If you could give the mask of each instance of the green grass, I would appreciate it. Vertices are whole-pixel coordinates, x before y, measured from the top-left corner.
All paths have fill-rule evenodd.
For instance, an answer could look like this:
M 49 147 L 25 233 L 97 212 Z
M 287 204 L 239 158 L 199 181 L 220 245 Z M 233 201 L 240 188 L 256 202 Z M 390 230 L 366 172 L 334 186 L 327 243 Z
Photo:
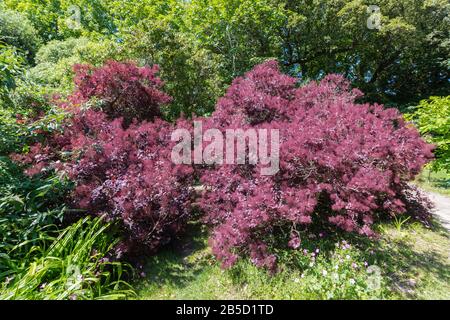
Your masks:
M 448 233 L 438 225 L 428 229 L 417 223 L 407 222 L 399 226 L 379 225 L 381 239 L 371 241 L 360 238 L 347 238 L 348 248 L 342 249 L 344 239 L 337 236 L 321 239 L 308 239 L 302 241 L 302 249 L 292 256 L 282 251 L 278 252 L 280 259 L 280 271 L 273 275 L 255 267 L 248 260 L 243 260 L 230 270 L 222 270 L 212 256 L 207 244 L 207 229 L 194 223 L 183 241 L 184 246 L 168 248 L 156 256 L 149 259 L 144 269 L 145 275 L 134 283 L 139 299 L 450 299 L 450 266 L 448 256 L 450 242 Z M 380 287 L 369 284 L 377 282 L 374 273 L 369 274 L 363 262 L 380 267 Z M 319 255 L 312 264 L 310 255 L 315 247 L 320 248 Z M 303 248 L 309 248 L 308 257 L 302 253 Z M 357 268 L 351 267 L 354 262 Z
M 450 173 L 445 171 L 432 172 L 428 169 L 424 169 L 422 173 L 418 176 L 416 180 L 416 184 L 425 190 L 439 193 L 445 195 L 450 195 Z

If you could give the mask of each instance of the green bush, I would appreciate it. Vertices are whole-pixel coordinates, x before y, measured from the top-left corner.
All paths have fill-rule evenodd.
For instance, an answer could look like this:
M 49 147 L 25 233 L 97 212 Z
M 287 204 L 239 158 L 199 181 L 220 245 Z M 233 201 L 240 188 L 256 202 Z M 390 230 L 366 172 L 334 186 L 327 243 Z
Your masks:
M 64 113 L 51 112 L 45 117 L 31 124 L 22 124 L 18 123 L 15 112 L 11 110 L 0 107 L 0 254 L 7 254 L 10 259 L 18 260 L 30 254 L 31 248 L 36 246 L 45 247 L 49 237 L 57 230 L 56 225 L 60 225 L 65 211 L 64 204 L 66 195 L 71 188 L 71 183 L 66 179 L 50 174 L 43 178 L 31 178 L 23 174 L 22 169 L 12 162 L 9 155 L 15 152 L 25 152 L 29 149 L 29 145 L 39 140 L 42 136 L 41 132 L 56 130 Z M 0 263 L 0 280 L 5 276 L 1 275 L 6 266 Z
M 73 65 L 80 63 L 86 63 L 94 65 L 102 65 L 103 62 L 113 57 L 121 58 L 117 44 L 109 40 L 97 41 L 92 41 L 85 38 L 70 38 L 66 40 L 54 40 L 41 47 L 37 53 L 36 58 L 37 64 L 25 72 L 22 78 L 16 81 L 17 83 L 15 90 L 10 95 L 12 101 L 16 108 L 28 109 L 32 106 L 47 106 L 51 104 L 52 97 L 56 94 L 65 96 L 64 95 L 73 90 Z
M 432 168 L 434 171 L 445 170 L 450 173 L 450 96 L 444 97 L 431 97 L 427 100 L 421 101 L 419 105 L 413 113 L 406 117 L 415 123 L 422 135 L 423 135 L 432 143 L 436 145 L 435 155 L 436 159 L 432 164 Z
M 17 123 L 14 114 L 10 111 L 0 108 L 0 155 L 6 155 L 14 151 L 18 151 L 18 147 L 20 138 L 19 134 L 20 132 L 20 128 Z
M 21 169 L 16 166 L 6 157 L 0 157 L 0 253 L 4 255 L 8 255 L 9 259 L 15 260 L 19 260 L 30 254 L 32 248 L 38 246 L 42 248 L 46 246 L 49 237 L 57 231 L 57 225 L 61 224 L 65 210 L 63 201 L 67 191 L 70 187 L 70 183 L 53 176 L 43 179 L 32 179 L 23 175 Z M 0 281 L 2 278 L 1 273 L 5 271 L 5 265 L 0 263 Z
M 62 58 L 68 58 L 74 55 L 76 48 L 87 44 L 89 40 L 83 37 L 81 38 L 70 38 L 63 41 L 59 40 L 53 40 L 49 42 L 45 45 L 40 48 L 36 55 L 36 64 L 45 63 L 55 63 L 59 62 Z
M 44 101 L 42 105 L 30 106 L 26 109 L 15 106 L 15 108 L 0 108 L 0 156 L 7 156 L 13 153 L 17 153 L 28 152 L 29 146 L 39 141 L 43 138 L 43 134 L 60 129 L 60 125 L 65 116 L 65 112 L 60 108 L 47 106 Z M 46 110 L 46 115 L 34 121 L 27 122 L 25 117 L 35 117 Z

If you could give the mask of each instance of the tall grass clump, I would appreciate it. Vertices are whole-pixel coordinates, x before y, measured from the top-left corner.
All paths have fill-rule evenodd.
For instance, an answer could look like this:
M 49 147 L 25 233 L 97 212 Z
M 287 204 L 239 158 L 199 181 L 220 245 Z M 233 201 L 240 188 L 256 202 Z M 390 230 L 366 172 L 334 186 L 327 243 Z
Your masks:
M 117 243 L 118 239 L 114 236 L 112 224 L 102 222 L 101 218 L 94 219 L 86 217 L 63 230 L 46 251 L 34 246 L 30 251 L 38 250 L 39 254 L 35 258 L 28 261 L 22 260 L 15 268 L 15 272 L 9 275 L 0 287 L 0 299 L 5 300 L 15 299 L 24 300 L 49 299 L 53 300 L 78 299 L 123 299 L 134 293 L 123 279 L 124 271 L 123 264 L 108 259 L 108 254 Z

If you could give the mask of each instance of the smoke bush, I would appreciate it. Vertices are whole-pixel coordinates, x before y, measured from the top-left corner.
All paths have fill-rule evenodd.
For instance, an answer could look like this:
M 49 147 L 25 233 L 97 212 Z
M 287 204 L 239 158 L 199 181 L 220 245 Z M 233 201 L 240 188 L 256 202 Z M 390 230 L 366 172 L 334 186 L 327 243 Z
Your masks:
M 190 215 L 190 205 L 192 178 L 192 167 L 172 164 L 170 154 L 173 146 L 171 135 L 175 125 L 154 117 L 160 113 L 159 107 L 170 99 L 158 88 L 162 82 L 154 75 L 156 68 L 140 68 L 128 63 L 109 62 L 103 67 L 95 70 L 89 74 L 78 67 L 76 80 L 77 90 L 63 106 L 70 113 L 64 124 L 62 132 L 55 132 L 47 136 L 44 142 L 31 146 L 30 152 L 24 155 L 14 155 L 15 160 L 31 165 L 27 171 L 28 175 L 35 175 L 49 169 L 57 169 L 67 174 L 76 184 L 72 198 L 72 205 L 78 209 L 84 209 L 87 213 L 101 216 L 105 215 L 110 220 L 119 220 L 123 239 L 117 249 L 118 256 L 125 254 L 135 256 L 142 253 L 151 254 L 174 237 L 185 225 Z M 107 102 L 107 107 L 102 110 L 87 108 L 84 103 L 94 98 L 100 98 Z M 187 126 L 186 121 L 180 120 L 177 127 Z M 150 117 L 154 122 L 146 122 Z
M 163 83 L 157 75 L 159 68 L 157 65 L 151 67 L 147 66 L 139 68 L 132 62 L 122 63 L 115 61 L 107 61 L 104 66 L 98 68 L 88 65 L 74 65 L 75 76 L 74 81 L 76 86 L 76 90 L 70 98 L 72 104 L 79 105 L 87 102 L 93 98 L 100 100 L 102 109 L 111 119 L 123 117 L 127 126 L 134 118 L 141 120 L 152 120 L 156 117 L 161 117 L 161 106 L 170 102 L 171 98 L 161 90 Z
M 248 254 L 256 265 L 274 269 L 277 257 L 269 249 L 280 230 L 287 234 L 287 245 L 293 248 L 299 248 L 301 240 L 301 231 L 316 225 L 326 226 L 369 236 L 374 236 L 371 226 L 377 219 L 415 209 L 421 200 L 407 184 L 432 157 L 432 146 L 425 143 L 414 128 L 405 121 L 396 109 L 384 109 L 382 105 L 357 104 L 354 100 L 362 95 L 361 91 L 349 88 L 349 83 L 340 75 L 328 75 L 320 83 L 313 82 L 298 89 L 294 79 L 280 73 L 276 62 L 270 61 L 256 67 L 244 76 L 235 80 L 224 97 L 219 100 L 216 110 L 205 126 L 224 129 L 243 128 L 280 129 L 280 171 L 272 176 L 260 176 L 260 165 L 224 165 L 208 168 L 203 172 L 202 181 L 206 187 L 200 203 L 206 215 L 206 221 L 214 227 L 211 242 L 214 255 L 227 267 L 233 265 L 240 256 Z

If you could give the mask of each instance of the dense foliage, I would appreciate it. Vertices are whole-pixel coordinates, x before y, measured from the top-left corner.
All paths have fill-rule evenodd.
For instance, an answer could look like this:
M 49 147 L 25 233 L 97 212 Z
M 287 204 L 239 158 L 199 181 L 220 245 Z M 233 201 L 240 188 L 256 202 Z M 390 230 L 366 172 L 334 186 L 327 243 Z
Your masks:
M 4 0 L 6 8 L 28 18 L 43 42 L 84 37 L 93 42 L 91 55 L 100 55 L 113 49 L 108 58 L 123 58 L 136 60 L 141 64 L 157 64 L 161 66 L 161 77 L 167 84 L 167 92 L 174 98 L 169 114 L 175 118 L 182 112 L 190 116 L 192 112 L 201 115 L 213 111 L 215 101 L 232 80 L 268 58 L 278 58 L 283 70 L 304 80 L 323 78 L 327 73 L 341 73 L 356 87 L 365 91 L 365 100 L 401 107 L 417 103 L 431 95 L 447 95 L 449 88 L 448 58 L 450 51 L 448 42 L 450 26 L 447 18 L 450 8 L 447 0 L 426 1 L 398 0 L 361 1 L 329 0 L 299 1 L 267 0 L 195 0 L 191 1 L 169 0 L 122 1 L 86 0 L 66 1 Z M 369 28 L 368 23 L 374 17 L 368 10 L 369 4 L 380 7 L 379 28 Z M 79 9 L 80 19 L 75 29 L 69 22 L 73 17 L 72 5 Z M 28 22 L 19 25 L 28 30 Z M 98 67 L 105 61 L 95 61 Z M 89 58 L 79 62 L 93 62 Z
M 414 112 L 408 116 L 417 126 L 420 132 L 432 143 L 436 145 L 435 155 L 437 160 L 432 163 L 435 170 L 439 170 L 443 169 L 450 173 L 450 96 L 445 97 L 432 97 L 428 100 L 424 100 L 419 104 Z
M 77 184 L 73 194 L 73 205 L 78 209 L 84 209 L 88 213 L 101 216 L 105 215 L 111 220 L 119 220 L 123 233 L 123 240 L 116 250 L 118 256 L 154 253 L 160 246 L 166 243 L 181 231 L 190 215 L 191 209 L 189 203 L 191 198 L 192 168 L 173 164 L 170 157 L 172 148 L 171 135 L 174 125 L 154 117 L 161 114 L 160 107 L 170 98 L 159 89 L 162 84 L 159 78 L 155 75 L 157 67 L 138 68 L 130 63 L 107 62 L 102 68 L 96 69 L 90 74 L 88 66 L 76 66 L 76 90 L 62 106 L 69 112 L 69 118 L 62 128 L 62 132 L 56 131 L 41 143 L 31 146 L 29 153 L 14 155 L 15 160 L 25 164 L 33 165 L 26 171 L 30 175 L 41 174 L 52 169 L 63 171 Z M 87 102 L 94 100 L 99 103 L 90 107 Z M 153 119 L 153 122 L 143 121 Z
M 208 222 L 215 226 L 212 238 L 213 253 L 227 267 L 233 265 L 242 253 L 248 253 L 255 264 L 274 269 L 276 257 L 268 250 L 280 230 L 290 234 L 289 246 L 296 249 L 300 244 L 300 233 L 309 226 L 330 224 L 349 232 L 355 232 L 369 236 L 373 235 L 371 225 L 386 213 L 393 215 L 405 213 L 409 207 L 410 188 L 407 183 L 414 178 L 432 157 L 432 146 L 425 143 L 420 137 L 418 131 L 407 124 L 396 109 L 383 109 L 381 105 L 357 104 L 353 101 L 362 94 L 359 90 L 351 90 L 347 81 L 340 76 L 329 75 L 319 83 L 314 82 L 297 89 L 295 85 L 296 80 L 279 72 L 276 62 L 270 61 L 256 67 L 242 78 L 236 78 L 225 97 L 219 100 L 216 111 L 208 120 L 211 127 L 225 129 L 242 128 L 279 129 L 281 138 L 280 155 L 280 172 L 271 176 L 261 176 L 259 169 L 265 165 L 223 165 L 205 172 L 202 179 L 207 191 L 203 194 L 202 204 Z
M 124 267 L 119 261 L 110 261 L 112 249 L 119 239 L 118 235 L 110 225 L 105 225 L 100 219 L 93 222 L 82 220 L 62 231 L 61 228 L 75 220 L 79 215 L 69 214 L 67 195 L 72 188 L 72 181 L 49 172 L 45 177 L 30 177 L 24 174 L 21 168 L 12 162 L 6 155 L 12 152 L 27 152 L 30 145 L 59 129 L 63 113 L 50 111 L 47 115 L 35 121 L 27 120 L 7 109 L 1 109 L 0 120 L 1 147 L 0 156 L 0 299 L 79 299 L 106 298 L 110 299 L 125 298 L 133 293 L 122 280 Z
M 13 46 L 4 45 L 0 41 L 0 106 L 4 107 L 4 104 L 12 102 L 11 101 L 9 94 L 16 86 L 17 81 L 23 70 L 24 62 L 24 56 Z
M 38 121 L 29 123 L 18 113 L 23 111 L 5 107 L 0 108 L 0 253 L 2 262 L 0 262 L 0 280 L 8 275 L 8 263 L 4 261 L 13 261 L 17 263 L 26 256 L 31 258 L 36 247 L 45 248 L 48 244 L 49 237 L 55 234 L 64 217 L 66 194 L 71 188 L 71 182 L 54 175 L 48 175 L 44 178 L 30 178 L 24 174 L 22 168 L 9 159 L 8 155 L 14 152 L 28 152 L 30 144 L 35 143 L 40 137 L 43 130 L 49 131 L 57 127 L 56 122 L 60 120 L 60 115 L 50 113 Z
M 111 15 L 108 9 L 108 1 L 100 0 L 2 0 L 7 8 L 12 9 L 21 13 L 29 19 L 44 41 L 48 41 L 56 39 L 63 39 L 74 36 L 79 36 L 85 34 L 112 34 L 116 29 Z
M 0 42 L 13 46 L 27 55 L 28 59 L 32 60 L 38 49 L 41 44 L 41 40 L 32 23 L 24 16 L 16 11 L 5 9 L 0 2 Z

